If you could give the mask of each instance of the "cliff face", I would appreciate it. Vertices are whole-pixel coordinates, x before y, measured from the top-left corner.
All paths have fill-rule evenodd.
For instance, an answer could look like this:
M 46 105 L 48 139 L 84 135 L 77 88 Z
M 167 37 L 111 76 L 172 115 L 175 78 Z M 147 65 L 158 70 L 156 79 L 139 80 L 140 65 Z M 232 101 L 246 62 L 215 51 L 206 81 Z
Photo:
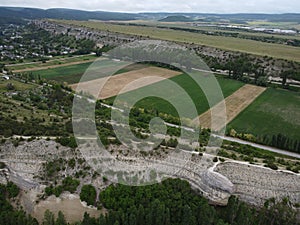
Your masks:
M 238 196 L 241 200 L 254 205 L 259 206 L 263 205 L 266 200 L 274 197 L 276 199 L 280 201 L 287 196 L 293 204 L 300 203 L 300 175 L 291 172 L 283 171 L 277 171 L 266 168 L 259 166 L 252 165 L 244 163 L 232 162 L 227 162 L 220 164 L 216 167 L 215 171 L 225 176 L 234 184 L 235 188 L 233 195 Z
M 124 166 L 120 167 L 116 167 L 116 172 L 121 171 L 136 172 L 137 175 L 142 171 L 155 168 L 158 173 L 164 174 L 163 178 L 170 177 L 174 177 L 183 179 L 188 181 L 194 189 L 198 191 L 209 200 L 211 204 L 218 205 L 226 205 L 230 196 L 233 195 L 237 196 L 243 201 L 258 206 L 262 205 L 266 200 L 273 197 L 280 200 L 285 197 L 289 198 L 291 202 L 295 204 L 300 202 L 300 175 L 289 172 L 275 171 L 270 169 L 241 162 L 231 161 L 220 163 L 213 163 L 213 155 L 205 154 L 202 156 L 188 152 L 181 151 L 178 155 L 171 153 L 172 157 L 168 157 L 162 153 L 145 157 L 144 158 L 124 146 L 114 147 L 116 152 L 111 155 L 116 159 L 122 162 Z M 45 172 L 45 162 L 57 159 L 62 159 L 66 162 L 71 159 L 87 161 L 82 164 L 76 163 L 75 167 L 68 166 L 68 163 L 62 165 L 62 170 L 56 175 L 54 179 L 59 180 L 67 176 L 75 176 L 76 172 L 84 170 L 88 175 L 81 180 L 85 183 L 88 176 L 92 183 L 97 178 L 93 178 L 94 171 L 88 157 L 83 157 L 79 150 L 74 150 L 62 146 L 53 141 L 37 140 L 39 141 L 23 142 L 17 147 L 10 143 L 6 143 L 0 147 L 0 161 L 5 163 L 6 168 L 0 170 L 0 183 L 5 183 L 10 180 L 17 184 L 21 189 L 25 190 L 40 189 L 45 184 L 51 184 L 54 180 L 47 180 L 47 177 L 42 177 Z M 100 189 L 105 188 L 101 181 L 99 184 L 94 184 Z M 120 155 L 121 150 L 126 151 L 126 155 Z M 90 146 L 91 152 L 95 150 L 94 146 Z M 90 160 L 95 160 L 92 156 Z M 171 148 L 170 152 L 174 152 Z
M 202 173 L 202 189 L 206 190 L 206 194 L 203 196 L 205 196 L 210 200 L 211 204 L 222 205 L 227 205 L 229 197 L 234 193 L 235 188 L 232 182 L 224 176 L 219 173 L 213 171 L 213 170 L 209 169 Z
M 53 141 L 39 140 L 28 142 L 22 142 L 20 145 L 16 146 L 9 142 L 7 142 L 0 147 L 0 161 L 5 163 L 6 167 L 0 171 L 0 182 L 4 183 L 9 180 L 15 183 L 23 190 L 29 190 L 37 187 L 43 182 L 40 178 L 36 178 L 43 173 L 44 167 L 44 163 L 57 159 L 62 158 L 68 159 L 72 154 L 71 149 L 64 147 Z

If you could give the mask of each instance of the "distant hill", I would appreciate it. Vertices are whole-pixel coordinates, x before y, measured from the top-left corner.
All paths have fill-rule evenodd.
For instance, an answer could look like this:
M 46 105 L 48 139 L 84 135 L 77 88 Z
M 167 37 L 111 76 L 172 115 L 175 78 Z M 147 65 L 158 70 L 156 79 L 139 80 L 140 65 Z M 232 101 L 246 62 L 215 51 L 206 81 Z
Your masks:
M 74 20 L 87 20 L 91 19 L 98 20 L 122 20 L 149 19 L 158 20 L 164 22 L 186 22 L 197 21 L 197 20 L 210 22 L 211 21 L 220 21 L 224 20 L 233 21 L 239 21 L 264 20 L 274 22 L 295 22 L 299 23 L 300 19 L 300 14 L 295 13 L 277 14 L 218 14 L 196 13 L 167 13 L 163 12 L 155 13 L 119 13 L 115 12 L 93 11 L 89 11 L 69 9 L 60 8 L 44 9 L 20 7 L 0 7 L 0 23 L 22 23 L 23 19 L 40 19 L 44 18 Z
M 191 21 L 200 19 L 200 21 L 220 21 L 224 20 L 235 21 L 241 21 L 248 20 L 246 21 L 257 20 L 264 20 L 272 22 L 293 22 L 300 23 L 300 13 L 294 13 L 274 14 L 270 14 L 250 13 L 246 13 L 226 14 L 204 13 L 168 13 L 164 12 L 154 13 L 150 12 L 152 13 L 140 13 L 139 15 L 143 16 L 145 18 L 153 19 L 162 21 L 166 19 L 167 21 L 172 22 L 170 20 L 174 19 L 173 22 L 182 21 L 186 18 L 182 17 L 185 17 L 191 20 Z M 175 18 L 181 17 L 183 19 L 177 19 Z
M 164 22 L 188 22 L 195 21 L 189 17 L 180 15 L 176 15 L 174 16 L 168 16 L 164 18 L 159 20 L 159 21 Z
M 91 19 L 100 20 L 134 20 L 139 14 L 121 13 L 112 12 L 92 11 L 88 11 L 68 9 L 56 8 L 44 10 L 42 9 L 31 8 L 11 7 L 0 7 L 0 19 L 16 18 L 21 19 L 38 19 L 47 18 L 56 19 L 79 20 L 87 20 Z

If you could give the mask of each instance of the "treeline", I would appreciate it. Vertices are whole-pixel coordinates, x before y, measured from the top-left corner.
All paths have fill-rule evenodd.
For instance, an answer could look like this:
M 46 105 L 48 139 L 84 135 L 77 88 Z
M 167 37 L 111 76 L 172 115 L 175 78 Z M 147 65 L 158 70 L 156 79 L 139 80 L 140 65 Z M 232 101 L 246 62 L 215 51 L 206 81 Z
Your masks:
M 100 202 L 109 212 L 101 215 L 97 218 L 92 218 L 86 212 L 82 221 L 75 223 L 78 225 L 155 225 L 159 224 L 170 225 L 239 225 L 251 225 L 255 224 L 262 225 L 298 225 L 296 217 L 296 212 L 291 206 L 290 201 L 286 198 L 280 202 L 276 202 L 274 198 L 266 201 L 263 207 L 258 209 L 250 206 L 240 201 L 234 197 L 230 198 L 227 206 L 223 207 L 214 207 L 208 204 L 208 200 L 196 193 L 190 186 L 188 182 L 178 179 L 167 179 L 161 183 L 145 186 L 127 186 L 118 184 L 110 186 L 100 193 Z M 6 186 L 0 184 L 0 225 L 38 225 L 37 221 L 23 211 L 15 210 L 9 202 L 18 195 L 19 189 L 11 182 Z M 68 225 L 62 212 L 59 212 L 57 219 L 54 218 L 54 214 L 47 210 L 44 216 L 43 225 Z M 90 185 L 84 185 L 82 188 L 81 200 L 87 200 L 89 205 L 95 205 L 96 199 L 96 192 L 94 187 Z M 66 178 L 62 185 L 69 190 L 74 191 L 78 185 L 78 181 L 71 178 Z
M 13 135 L 32 136 L 59 136 L 68 135 L 66 131 L 65 130 L 65 126 L 60 124 L 52 123 L 48 125 L 44 125 L 39 123 L 42 122 L 36 119 L 30 119 L 23 121 L 25 122 L 18 121 L 13 117 L 5 117 L 0 115 L 0 135 L 2 135 L 5 137 L 9 137 Z
M 261 135 L 255 135 L 257 136 L 241 133 L 232 133 L 232 130 L 235 131 L 229 127 L 226 132 L 226 135 L 239 138 L 248 141 L 270 146 L 282 149 L 287 150 L 298 153 L 300 153 L 300 140 L 293 138 L 290 137 L 280 133 L 272 135 L 267 134 Z
M 215 59 L 209 57 L 205 57 L 205 60 L 208 60 L 208 64 L 215 69 L 225 70 L 229 71 L 228 76 L 232 79 L 239 80 L 246 83 L 250 83 L 261 86 L 267 86 L 268 82 L 264 67 L 252 62 L 246 54 L 243 54 L 238 57 L 236 57 L 228 61 L 223 63 L 215 60 Z
M 270 136 L 266 135 L 262 136 L 263 137 L 258 137 L 257 141 L 263 144 L 266 144 L 271 146 L 274 147 L 287 150 L 298 153 L 300 153 L 300 140 L 294 139 L 291 138 L 283 134 L 279 133 L 280 134 Z
M 296 70 L 288 70 L 281 73 L 281 78 L 285 79 L 284 82 L 285 84 L 286 82 L 286 80 L 289 79 L 293 79 L 299 81 L 300 81 L 300 71 Z
M 201 52 L 201 48 L 195 48 L 195 50 L 200 57 L 204 60 L 207 65 L 215 71 L 220 70 L 224 71 L 229 72 L 229 78 L 239 80 L 246 83 L 249 83 L 261 86 L 267 86 L 269 83 L 268 78 L 269 76 L 280 77 L 282 78 L 282 86 L 285 88 L 289 87 L 286 84 L 288 79 L 300 80 L 299 69 L 299 63 L 291 61 L 276 60 L 272 58 L 266 56 L 262 57 L 255 57 L 248 54 L 242 53 L 238 55 L 231 54 L 224 52 L 223 57 L 219 57 L 206 55 Z
M 83 220 L 75 224 L 82 225 L 156 225 L 160 224 L 169 225 L 239 225 L 251 225 L 255 224 L 262 225 L 297 225 L 296 212 L 290 206 L 288 199 L 284 199 L 278 203 L 273 199 L 268 200 L 262 208 L 258 209 L 241 202 L 236 197 L 230 197 L 227 207 L 214 207 L 208 204 L 207 200 L 194 192 L 187 181 L 183 181 L 179 179 L 167 179 L 161 183 L 148 186 L 137 186 L 111 185 L 100 193 L 100 200 L 104 207 L 108 209 L 108 213 L 97 218 L 92 218 L 87 214 L 85 214 Z M 54 224 L 54 218 L 48 223 L 49 211 L 45 215 L 44 225 Z M 64 216 L 60 215 L 61 219 Z

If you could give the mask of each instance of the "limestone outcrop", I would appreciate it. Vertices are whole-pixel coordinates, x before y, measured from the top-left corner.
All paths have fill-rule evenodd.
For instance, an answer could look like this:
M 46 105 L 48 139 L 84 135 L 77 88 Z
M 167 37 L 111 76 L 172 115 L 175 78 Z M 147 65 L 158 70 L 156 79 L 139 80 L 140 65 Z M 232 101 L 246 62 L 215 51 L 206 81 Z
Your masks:
M 143 174 L 139 171 L 149 170 L 151 173 L 154 168 L 157 172 L 156 177 L 160 173 L 166 175 L 163 177 L 174 177 L 183 179 L 188 181 L 194 189 L 198 191 L 209 200 L 211 204 L 218 205 L 226 205 L 230 196 L 234 195 L 238 196 L 241 200 L 254 205 L 260 206 L 268 199 L 273 197 L 279 200 L 285 197 L 289 198 L 291 202 L 295 204 L 300 202 L 300 176 L 291 172 L 280 171 L 276 171 L 263 167 L 235 161 L 229 161 L 221 163 L 213 163 L 213 156 L 205 153 L 202 155 L 185 151 L 181 151 L 176 155 L 172 149 L 159 151 L 155 154 L 139 155 L 136 151 L 132 151 L 123 145 L 112 147 L 108 150 L 112 153 L 109 157 L 115 158 L 107 168 L 111 171 L 114 167 L 116 174 L 120 171 L 125 171 L 129 174 Z M 83 183 L 87 181 L 93 182 L 95 169 L 95 146 L 89 145 L 90 150 L 84 152 L 64 147 L 54 141 L 38 140 L 30 142 L 21 142 L 19 146 L 15 146 L 11 143 L 7 142 L 0 147 L 0 162 L 5 162 L 5 168 L 0 169 L 0 183 L 5 183 L 10 180 L 17 184 L 21 189 L 25 190 L 38 189 L 49 181 L 40 179 L 45 170 L 45 162 L 61 158 L 67 161 L 73 158 L 83 163 L 76 162 L 76 166 L 71 167 L 67 165 L 59 173 L 55 179 L 57 180 L 62 179 L 67 176 L 75 176 L 76 172 L 84 171 L 87 175 L 81 179 Z M 102 180 L 97 187 L 99 190 L 105 187 Z M 120 160 L 119 164 L 113 163 Z
M 243 201 L 257 206 L 261 206 L 267 199 L 274 198 L 280 201 L 284 198 L 288 197 L 290 201 L 294 204 L 300 203 L 300 175 L 291 172 L 285 171 L 278 171 L 267 168 L 261 166 L 253 165 L 245 163 L 231 162 L 225 162 L 218 165 L 215 169 L 215 171 L 227 177 L 235 186 L 235 190 L 233 194 L 239 197 Z

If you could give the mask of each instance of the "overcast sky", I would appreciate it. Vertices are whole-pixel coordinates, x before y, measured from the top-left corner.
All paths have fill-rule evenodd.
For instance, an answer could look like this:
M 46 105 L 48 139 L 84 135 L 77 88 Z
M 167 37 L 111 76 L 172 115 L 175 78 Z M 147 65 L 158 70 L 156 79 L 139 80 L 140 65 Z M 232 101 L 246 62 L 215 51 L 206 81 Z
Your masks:
M 87 10 L 93 10 L 127 12 L 199 12 L 222 13 L 235 13 L 239 12 L 264 13 L 282 13 L 289 12 L 300 13 L 300 0 L 195 0 L 191 1 L 173 0 L 98 0 L 91 0 L 87 1 L 83 0 L 12 0 L 0 0 L 0 5 L 5 6 L 19 6 L 23 7 L 50 8 L 67 8 Z

